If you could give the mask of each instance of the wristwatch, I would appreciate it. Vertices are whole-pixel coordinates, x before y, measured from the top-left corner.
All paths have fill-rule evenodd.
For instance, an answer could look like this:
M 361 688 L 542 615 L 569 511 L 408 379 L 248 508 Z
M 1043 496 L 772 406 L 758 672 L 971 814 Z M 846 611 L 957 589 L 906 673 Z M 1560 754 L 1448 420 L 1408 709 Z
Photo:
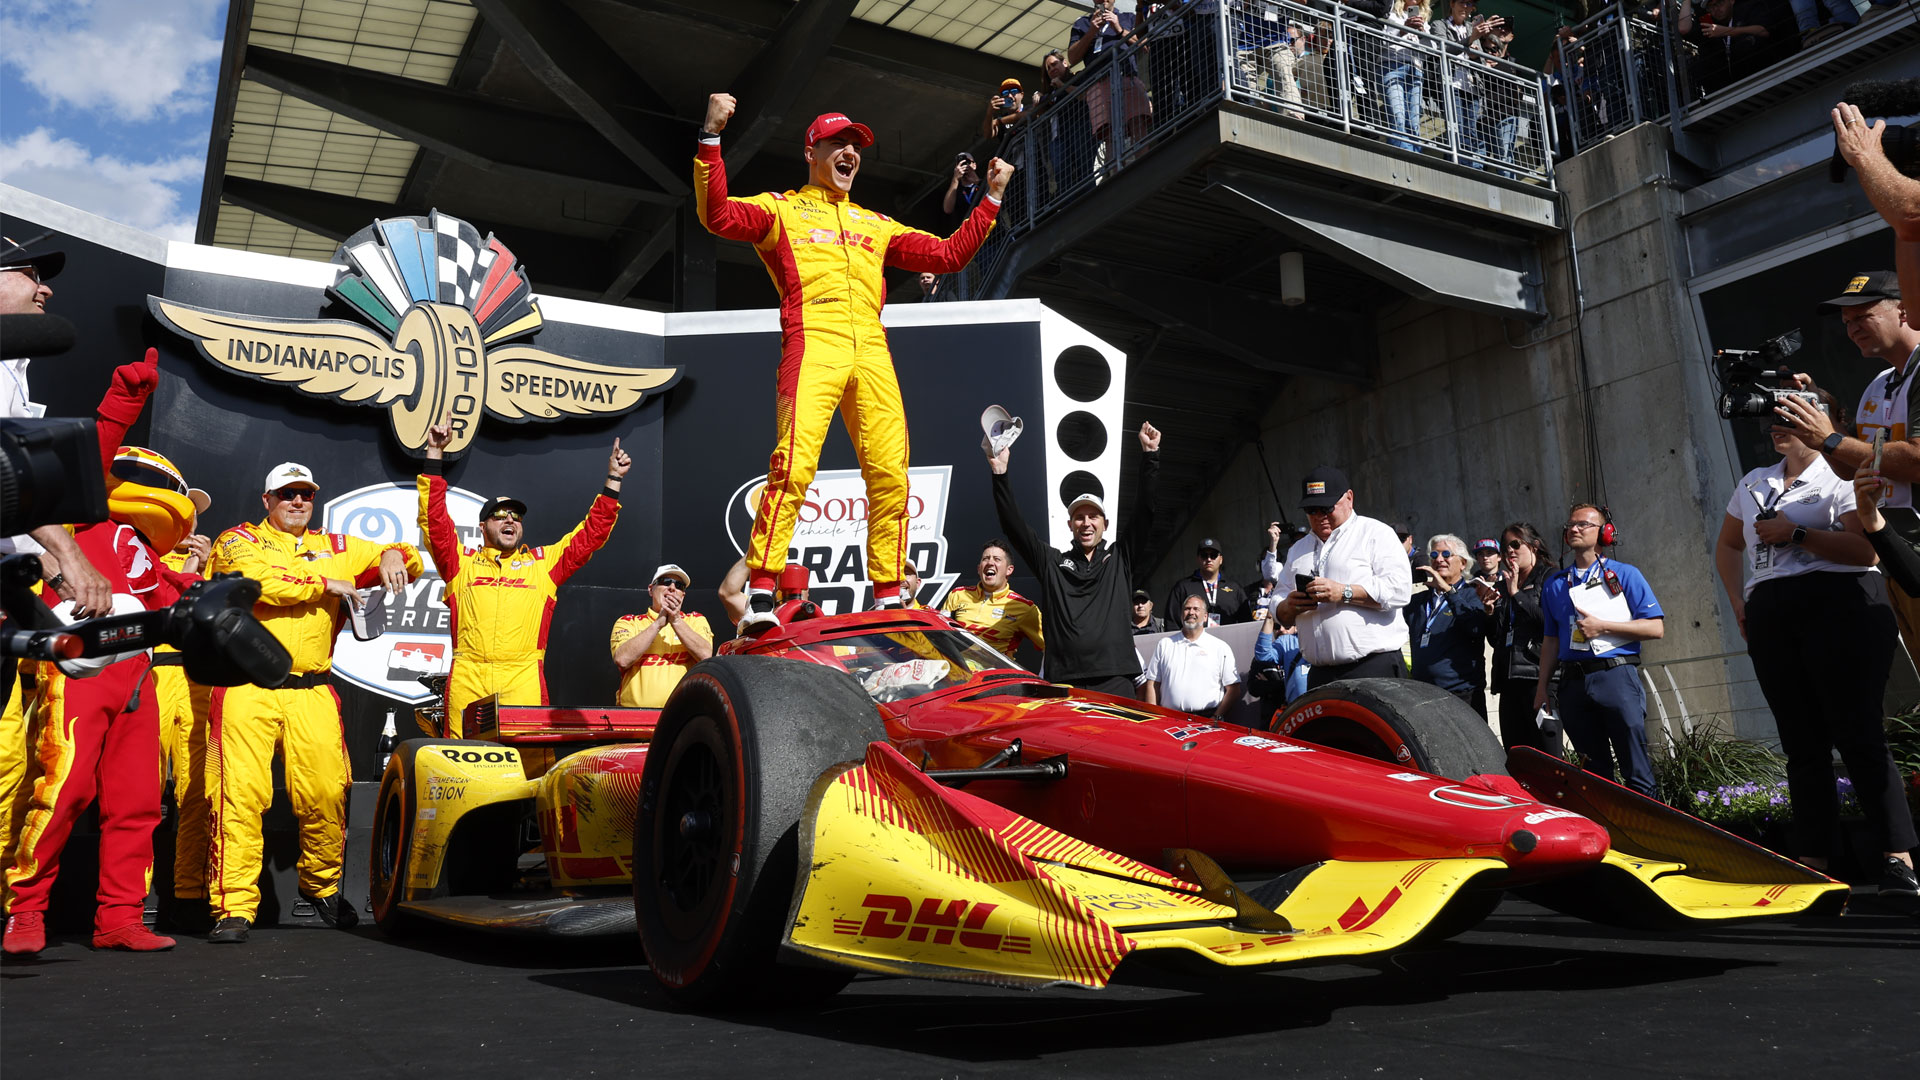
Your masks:
M 1790 536 L 1790 543 L 1797 545 L 1803 544 L 1808 532 L 1804 526 L 1796 526 Z
M 1347 585 L 1343 587 L 1341 599 L 1342 603 L 1349 604 L 1353 603 L 1353 589 L 1351 585 Z
M 1821 444 L 1821 449 L 1823 453 L 1830 455 L 1837 451 L 1845 437 L 1837 431 L 1828 435 Z

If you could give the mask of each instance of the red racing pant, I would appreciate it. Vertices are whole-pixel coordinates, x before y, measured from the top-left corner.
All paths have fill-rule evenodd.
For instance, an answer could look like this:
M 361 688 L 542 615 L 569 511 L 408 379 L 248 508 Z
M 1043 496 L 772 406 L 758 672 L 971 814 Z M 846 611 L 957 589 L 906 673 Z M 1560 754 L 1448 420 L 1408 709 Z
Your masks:
M 797 518 L 817 469 L 819 457 L 835 411 L 839 410 L 855 449 L 867 492 L 867 558 L 869 579 L 877 585 L 900 582 L 908 532 L 909 458 L 908 429 L 896 375 L 884 335 L 851 345 L 845 336 L 795 330 L 785 335 L 776 402 L 776 445 L 769 462 L 767 481 L 756 514 L 747 562 L 756 584 L 784 569 Z
M 148 658 L 141 656 L 116 663 L 89 679 L 69 679 L 45 664 L 40 668 L 45 687 L 39 705 L 36 741 L 30 766 L 32 792 L 18 839 L 15 863 L 7 872 L 12 912 L 45 911 L 62 850 L 79 815 L 98 797 L 100 815 L 100 865 L 95 931 L 102 934 L 140 921 L 151 877 L 152 834 L 160 819 L 160 787 L 155 763 L 160 736 Z

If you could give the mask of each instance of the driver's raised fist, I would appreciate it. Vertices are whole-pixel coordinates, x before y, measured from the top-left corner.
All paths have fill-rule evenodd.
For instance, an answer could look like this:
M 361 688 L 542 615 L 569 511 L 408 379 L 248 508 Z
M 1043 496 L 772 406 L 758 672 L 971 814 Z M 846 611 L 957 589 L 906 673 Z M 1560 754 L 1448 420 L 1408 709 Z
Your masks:
M 706 132 L 717 134 L 723 131 L 737 107 L 737 101 L 732 95 L 724 93 L 715 93 L 710 96 L 703 128 Z

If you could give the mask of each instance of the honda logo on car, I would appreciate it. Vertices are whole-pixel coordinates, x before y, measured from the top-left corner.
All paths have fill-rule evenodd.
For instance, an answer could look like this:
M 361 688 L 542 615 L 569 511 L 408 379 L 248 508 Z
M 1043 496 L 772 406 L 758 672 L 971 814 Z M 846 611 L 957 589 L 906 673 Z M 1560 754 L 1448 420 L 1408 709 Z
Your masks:
M 1505 810 L 1534 804 L 1530 801 L 1487 790 L 1470 788 L 1459 785 L 1446 785 L 1429 790 L 1429 796 L 1436 801 L 1470 809 Z

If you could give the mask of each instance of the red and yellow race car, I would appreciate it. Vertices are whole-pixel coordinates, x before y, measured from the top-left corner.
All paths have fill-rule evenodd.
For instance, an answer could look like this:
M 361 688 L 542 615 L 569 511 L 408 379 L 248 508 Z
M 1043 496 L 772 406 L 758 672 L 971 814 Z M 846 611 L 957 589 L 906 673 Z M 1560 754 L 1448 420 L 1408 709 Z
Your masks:
M 552 932 L 637 926 L 653 973 L 677 1000 L 701 1007 L 833 992 L 860 970 L 1021 986 L 1104 985 L 1125 958 L 1184 957 L 1240 968 L 1380 954 L 1471 928 L 1511 889 L 1558 910 L 1617 924 L 1680 927 L 1840 909 L 1847 887 L 1660 804 L 1528 749 L 1506 760 L 1483 719 L 1447 693 L 1406 680 L 1337 683 L 1301 698 L 1262 733 L 1120 698 L 1048 684 L 929 611 L 878 611 L 830 617 L 790 600 L 777 629 L 729 644 L 683 679 L 643 744 L 602 745 L 568 756 L 538 779 L 526 779 L 517 746 L 421 739 L 403 746 L 385 780 L 373 854 L 374 909 L 383 928 L 422 916 Z M 554 887 L 539 893 L 500 891 L 531 834 L 493 841 L 488 895 L 463 897 L 447 871 L 485 845 L 457 826 L 469 814 L 494 815 L 486 835 L 501 834 L 511 802 L 532 823 Z M 497 775 L 491 795 L 443 770 L 477 757 Z M 631 904 L 615 918 L 612 894 L 631 873 Z

